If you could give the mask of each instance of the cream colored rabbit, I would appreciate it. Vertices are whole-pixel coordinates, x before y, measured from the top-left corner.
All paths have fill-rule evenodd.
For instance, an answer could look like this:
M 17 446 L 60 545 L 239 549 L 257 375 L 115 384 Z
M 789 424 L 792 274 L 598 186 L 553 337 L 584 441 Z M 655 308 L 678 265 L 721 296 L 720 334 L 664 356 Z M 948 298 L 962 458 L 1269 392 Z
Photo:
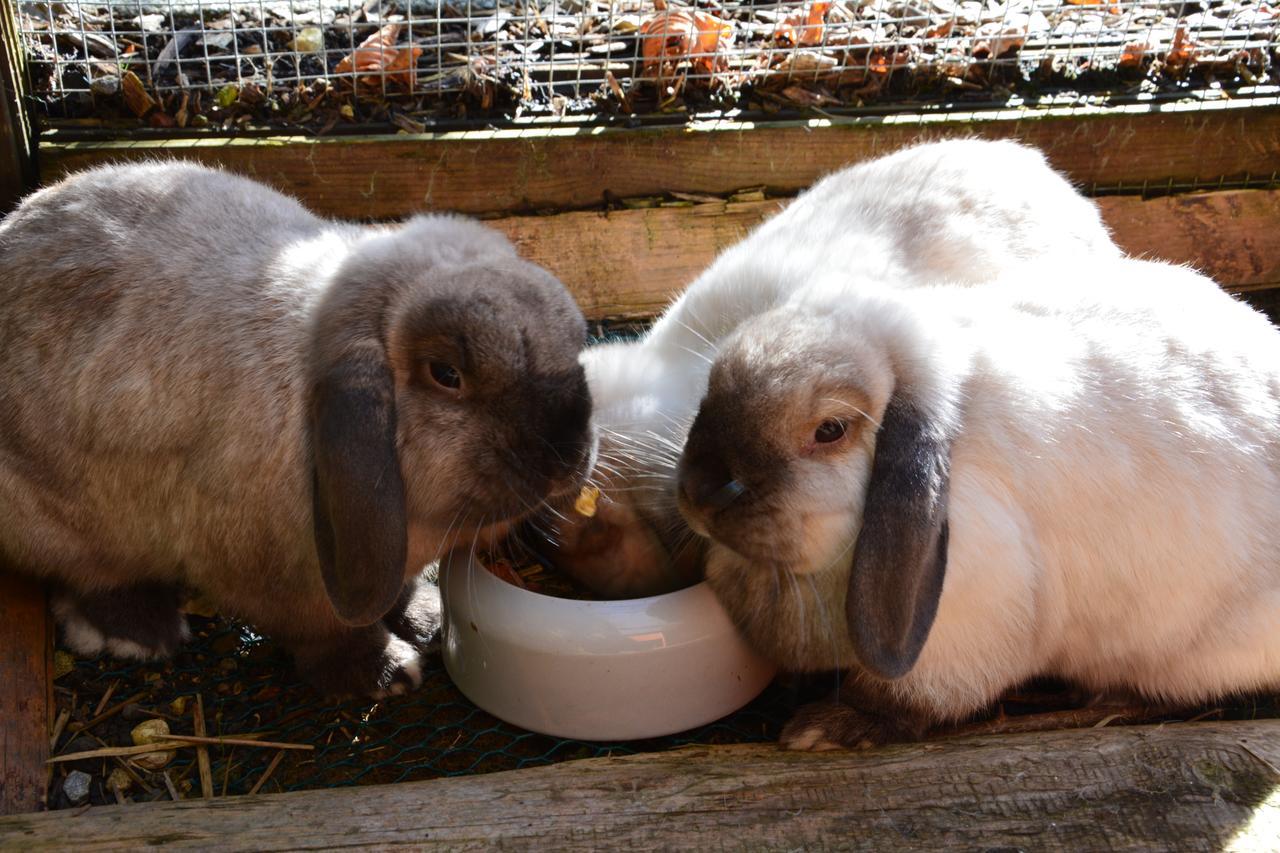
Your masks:
M 961 718 L 991 703 L 1002 691 L 1034 676 L 1056 676 L 1093 690 L 1135 692 L 1154 699 L 1190 703 L 1280 684 L 1280 329 L 1188 269 L 1141 261 L 1078 259 L 1026 264 L 986 288 L 848 289 L 838 275 L 748 323 L 723 345 L 684 451 L 680 479 L 681 507 L 694 528 L 712 538 L 707 579 L 754 646 L 787 669 L 848 671 L 841 702 L 808 707 L 784 730 L 784 743 L 799 748 L 850 746 L 918 733 L 930 723 Z

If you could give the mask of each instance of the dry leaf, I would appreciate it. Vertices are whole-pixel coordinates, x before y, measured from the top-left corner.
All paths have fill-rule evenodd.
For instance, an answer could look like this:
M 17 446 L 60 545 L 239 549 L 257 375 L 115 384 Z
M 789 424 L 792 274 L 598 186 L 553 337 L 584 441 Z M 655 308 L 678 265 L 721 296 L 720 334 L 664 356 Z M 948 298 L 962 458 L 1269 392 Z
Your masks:
M 823 43 L 826 16 L 833 4 L 824 0 L 816 0 L 793 12 L 775 27 L 772 36 L 776 44 L 783 47 L 816 45 Z
M 1199 45 L 1189 36 L 1187 25 L 1179 24 L 1176 28 L 1171 45 L 1165 60 L 1166 67 L 1179 69 L 1191 63 L 1197 59 L 1197 49 Z
M 486 562 L 482 562 L 491 574 L 508 583 L 521 588 L 527 588 L 527 586 L 510 562 L 500 559 L 496 559 Z
M 1125 45 L 1121 56 L 1118 62 L 1119 68 L 1136 68 L 1140 67 L 1143 61 L 1152 48 L 1148 43 L 1142 42 L 1132 42 Z
M 401 23 L 392 23 L 385 26 L 361 43 L 352 54 L 345 57 L 335 67 L 335 73 L 343 74 L 355 71 L 359 82 L 368 85 L 377 85 L 381 79 L 399 83 L 412 89 L 415 76 L 413 71 L 417 59 L 423 52 L 422 48 L 411 46 L 397 48 L 395 43 L 402 27 Z
M 688 59 L 695 74 L 712 75 L 727 68 L 727 63 L 720 50 L 732 46 L 735 36 L 733 25 L 711 14 L 695 10 L 666 8 L 658 11 L 641 26 L 639 34 L 642 41 L 643 75 L 664 79 L 674 76 L 678 65 Z
M 122 93 L 126 105 L 137 117 L 142 117 L 156 106 L 156 101 L 147 93 L 141 80 L 135 73 L 128 71 L 123 74 L 121 79 Z
M 840 62 L 834 57 L 813 51 L 791 51 L 790 60 L 781 69 L 793 75 L 810 74 L 816 75 L 831 73 L 838 69 Z

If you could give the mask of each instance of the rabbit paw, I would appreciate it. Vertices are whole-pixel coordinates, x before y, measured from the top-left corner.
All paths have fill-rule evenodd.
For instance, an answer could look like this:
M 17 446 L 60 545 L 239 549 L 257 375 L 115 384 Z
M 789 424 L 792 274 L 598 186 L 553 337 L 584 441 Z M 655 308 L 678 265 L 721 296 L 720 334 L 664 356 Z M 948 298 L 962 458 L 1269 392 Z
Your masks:
M 160 584 L 141 584 L 135 586 L 88 593 L 63 593 L 54 597 L 52 609 L 62 627 L 64 643 L 78 655 L 89 657 L 107 653 L 117 658 L 137 660 L 152 660 L 170 657 L 191 635 L 181 608 L 183 591 L 175 586 Z
M 442 619 L 442 605 L 438 586 L 422 576 L 408 583 L 400 599 L 382 621 L 388 630 L 422 654 L 432 651 L 438 642 Z
M 294 650 L 300 675 L 325 695 L 361 695 L 376 699 L 405 694 L 422 685 L 423 668 L 419 649 L 390 631 L 381 623 L 376 624 Z
M 822 751 L 844 749 L 866 749 L 888 743 L 915 739 L 919 734 L 908 725 L 836 701 L 826 701 L 804 705 L 784 727 L 779 741 L 785 749 L 801 751 Z

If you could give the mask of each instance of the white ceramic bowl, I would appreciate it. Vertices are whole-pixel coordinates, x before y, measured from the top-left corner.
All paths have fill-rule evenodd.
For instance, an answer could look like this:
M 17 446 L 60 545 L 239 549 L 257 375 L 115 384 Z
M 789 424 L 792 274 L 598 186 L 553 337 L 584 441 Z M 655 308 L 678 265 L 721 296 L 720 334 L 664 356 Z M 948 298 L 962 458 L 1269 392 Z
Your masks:
M 460 690 L 479 707 L 516 726 L 544 734 L 588 740 L 624 740 L 663 736 L 707 724 L 736 710 L 757 696 L 771 680 L 775 668 L 748 648 L 706 583 L 661 596 L 619 601 L 582 601 L 562 599 L 531 592 L 502 581 L 480 566 L 461 558 L 444 561 L 439 578 L 444 608 L 443 655 L 447 671 Z

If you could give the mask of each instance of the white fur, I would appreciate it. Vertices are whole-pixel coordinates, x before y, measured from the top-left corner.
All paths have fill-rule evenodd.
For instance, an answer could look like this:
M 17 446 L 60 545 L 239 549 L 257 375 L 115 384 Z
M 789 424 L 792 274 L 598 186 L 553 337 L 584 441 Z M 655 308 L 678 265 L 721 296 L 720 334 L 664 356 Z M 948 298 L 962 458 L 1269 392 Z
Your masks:
M 63 629 L 63 642 L 76 654 L 86 658 L 97 657 L 106 647 L 106 639 L 101 632 L 83 618 L 69 599 L 54 599 L 51 609 Z
M 746 327 L 725 348 L 741 354 L 755 336 L 802 338 L 808 328 L 836 329 L 851 364 L 838 367 L 871 401 L 878 419 L 893 387 L 934 387 L 928 407 L 951 431 L 948 569 L 937 617 L 915 668 L 889 687 L 899 700 L 936 718 L 958 717 L 988 704 L 1003 690 L 1031 676 L 1054 675 L 1094 689 L 1125 688 L 1159 699 L 1197 701 L 1280 685 L 1280 329 L 1191 270 L 1147 261 L 1107 260 L 1030 263 L 984 289 L 944 287 L 897 293 L 858 291 L 833 282 Z M 777 632 L 807 630 L 799 654 L 818 668 L 853 661 L 844 627 L 843 596 L 869 473 L 869 450 L 860 447 L 819 466 L 843 472 L 843 488 L 797 486 L 787 512 L 803 512 L 834 503 L 850 506 L 851 523 L 803 545 L 810 561 L 790 567 L 797 583 L 780 587 L 772 608 L 734 614 L 776 648 L 796 640 Z M 708 572 L 726 584 L 774 584 L 730 550 L 731 542 L 713 547 Z M 768 376 L 774 368 L 767 346 L 751 354 L 752 376 Z M 859 358 L 854 342 L 887 359 Z
M 723 340 L 746 320 L 772 309 L 819 278 L 835 276 L 846 285 L 912 287 L 942 280 L 971 284 L 985 282 L 1020 260 L 1043 256 L 1118 255 L 1094 206 L 1051 169 L 1039 151 L 1007 141 L 954 140 L 918 146 L 831 174 L 722 255 L 690 285 L 641 341 L 591 347 L 582 356 L 593 398 L 595 424 L 600 428 L 602 460 L 620 470 L 620 475 L 600 477 L 616 498 L 635 502 L 638 513 L 663 534 L 678 521 L 674 500 L 675 463 L 690 422 L 705 391 L 710 364 Z

